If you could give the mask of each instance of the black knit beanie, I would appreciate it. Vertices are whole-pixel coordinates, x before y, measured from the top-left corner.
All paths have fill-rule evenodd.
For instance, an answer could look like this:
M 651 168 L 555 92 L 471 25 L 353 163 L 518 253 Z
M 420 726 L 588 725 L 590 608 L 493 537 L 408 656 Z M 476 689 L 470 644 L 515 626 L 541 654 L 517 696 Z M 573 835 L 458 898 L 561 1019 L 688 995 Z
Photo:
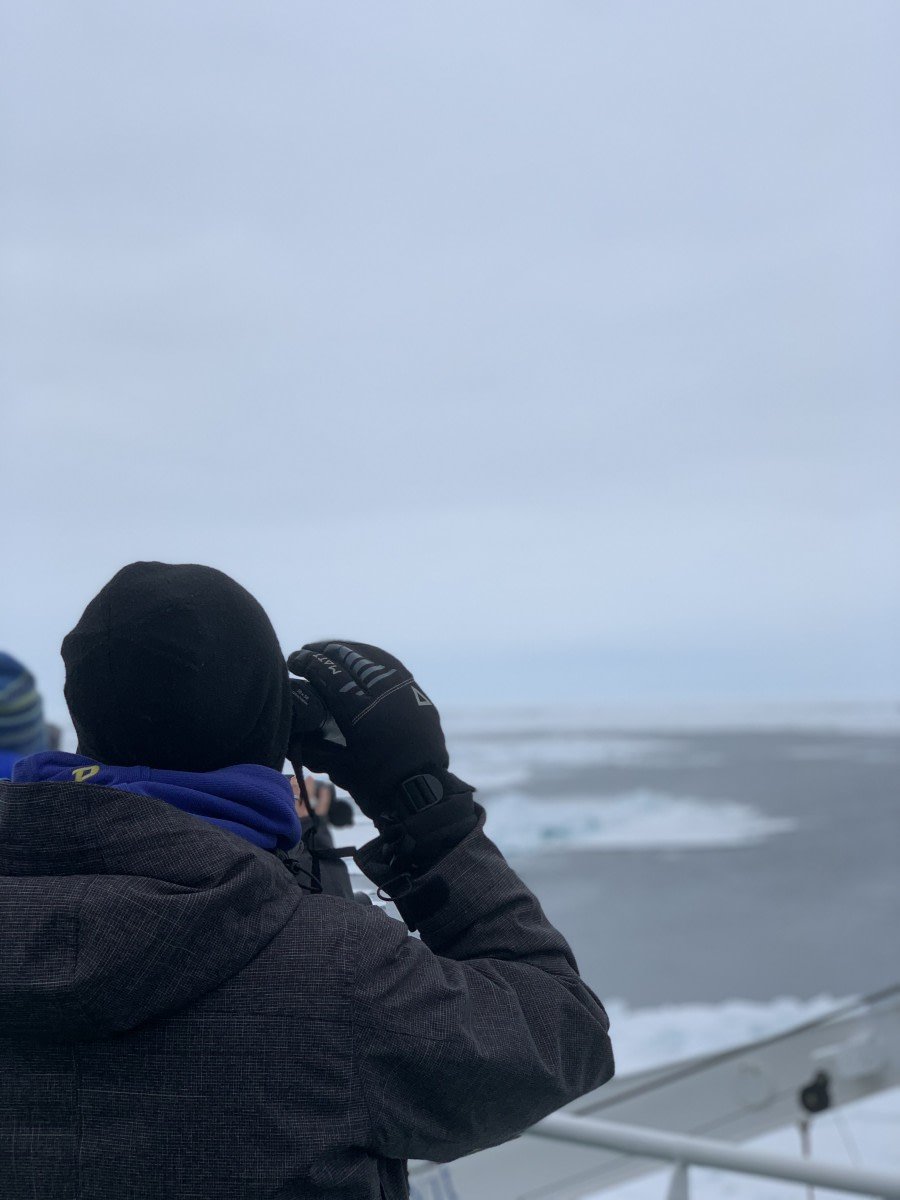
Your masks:
M 207 566 L 137 562 L 120 570 L 89 604 L 78 623 L 62 642 L 62 655 L 66 668 L 65 695 L 82 754 L 108 764 L 201 772 L 244 762 L 282 769 L 290 733 L 291 701 L 287 668 L 269 618 L 254 597 L 226 574 Z

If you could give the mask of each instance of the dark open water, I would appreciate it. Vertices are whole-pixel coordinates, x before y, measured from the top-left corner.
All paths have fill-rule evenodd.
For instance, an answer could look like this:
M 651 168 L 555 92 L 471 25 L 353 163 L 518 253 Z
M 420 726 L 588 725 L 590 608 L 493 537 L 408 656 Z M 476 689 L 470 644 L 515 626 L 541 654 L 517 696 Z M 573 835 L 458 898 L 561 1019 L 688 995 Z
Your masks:
M 553 801 L 553 796 L 613 796 L 636 789 L 746 804 L 765 814 L 793 819 L 797 828 L 754 844 L 730 848 L 548 851 L 511 859 L 572 943 L 585 977 L 604 998 L 622 998 L 639 1007 L 734 998 L 766 1000 L 785 994 L 807 999 L 825 993 L 837 996 L 860 994 L 900 981 L 900 736 L 731 731 L 661 736 L 675 752 L 669 765 L 571 765 L 562 756 L 534 767 L 519 792 Z

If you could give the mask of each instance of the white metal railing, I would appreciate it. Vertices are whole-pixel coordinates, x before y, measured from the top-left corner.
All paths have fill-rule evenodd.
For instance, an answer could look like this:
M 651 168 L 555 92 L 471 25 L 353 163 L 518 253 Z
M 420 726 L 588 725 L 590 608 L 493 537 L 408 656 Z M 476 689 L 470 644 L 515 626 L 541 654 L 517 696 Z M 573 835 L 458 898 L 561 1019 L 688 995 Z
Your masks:
M 526 1134 L 561 1141 L 589 1145 L 635 1157 L 658 1159 L 675 1163 L 681 1170 L 678 1179 L 678 1191 L 686 1197 L 686 1168 L 693 1165 L 805 1184 L 809 1186 L 892 1200 L 900 1200 L 900 1177 L 858 1168 L 791 1158 L 686 1135 L 661 1132 L 617 1122 L 554 1114 L 532 1126 Z

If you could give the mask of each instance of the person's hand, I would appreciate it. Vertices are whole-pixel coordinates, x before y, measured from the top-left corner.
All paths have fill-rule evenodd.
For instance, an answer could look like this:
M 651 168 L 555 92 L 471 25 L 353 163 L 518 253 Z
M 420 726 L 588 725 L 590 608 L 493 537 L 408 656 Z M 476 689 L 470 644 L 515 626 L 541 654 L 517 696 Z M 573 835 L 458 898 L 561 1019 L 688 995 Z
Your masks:
M 448 773 L 449 759 L 438 710 L 404 665 L 389 653 L 368 644 L 331 641 L 308 644 L 288 657 L 290 671 L 308 681 L 311 688 L 309 711 L 315 708 L 316 697 L 336 723 L 340 741 L 328 735 L 328 726 L 315 732 L 301 731 L 293 741 L 289 756 L 299 755 L 304 765 L 314 772 L 327 772 L 332 781 L 349 792 L 362 810 L 375 820 L 408 816 L 442 798 L 445 794 L 472 790 Z
M 313 780 L 313 791 L 309 792 L 310 796 L 315 796 L 315 808 L 318 816 L 323 819 L 328 818 L 331 810 L 333 793 L 334 795 L 334 784 L 324 783 L 317 780 Z

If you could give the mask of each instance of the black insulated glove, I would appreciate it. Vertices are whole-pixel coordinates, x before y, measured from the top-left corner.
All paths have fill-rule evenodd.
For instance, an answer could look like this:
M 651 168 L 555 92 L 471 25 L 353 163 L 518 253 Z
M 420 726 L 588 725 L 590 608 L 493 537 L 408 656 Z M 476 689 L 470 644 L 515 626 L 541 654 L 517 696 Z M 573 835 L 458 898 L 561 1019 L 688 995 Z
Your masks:
M 335 784 L 349 791 L 360 808 L 380 826 L 406 820 L 448 797 L 467 793 L 470 805 L 472 788 L 448 772 L 449 758 L 437 708 L 400 660 L 369 644 L 328 641 L 309 644 L 288 656 L 288 669 L 308 682 L 295 681 L 295 732 L 288 756 L 316 772 L 326 772 Z

